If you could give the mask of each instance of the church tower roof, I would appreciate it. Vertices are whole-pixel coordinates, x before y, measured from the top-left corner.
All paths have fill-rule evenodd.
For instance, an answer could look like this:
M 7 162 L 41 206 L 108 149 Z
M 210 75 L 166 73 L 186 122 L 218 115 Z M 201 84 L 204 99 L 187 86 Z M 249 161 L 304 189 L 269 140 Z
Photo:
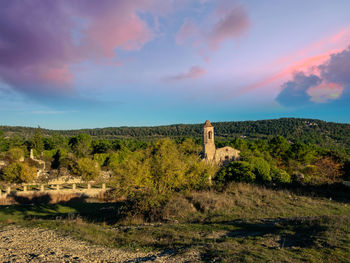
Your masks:
M 206 127 L 213 127 L 210 122 L 211 121 L 207 120 L 206 121 L 204 125 L 204 129 Z

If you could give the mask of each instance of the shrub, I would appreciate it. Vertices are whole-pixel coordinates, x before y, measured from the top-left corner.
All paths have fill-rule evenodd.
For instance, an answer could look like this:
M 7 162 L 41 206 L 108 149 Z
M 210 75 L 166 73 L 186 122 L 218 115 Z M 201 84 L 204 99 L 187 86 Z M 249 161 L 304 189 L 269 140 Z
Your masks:
M 28 164 L 22 163 L 13 163 L 4 168 L 3 171 L 3 179 L 6 181 L 14 183 L 18 183 L 29 182 L 33 181 L 36 177 L 36 169 L 27 165 Z
M 161 220 L 163 216 L 162 217 L 162 212 L 163 208 L 167 203 L 169 199 L 169 195 L 160 194 L 156 192 L 151 190 L 152 191 L 136 191 L 129 195 L 127 199 L 122 207 L 120 211 L 124 216 L 131 217 L 137 217 L 142 216 L 144 220 L 149 221 L 154 221 Z
M 256 158 L 252 158 L 250 162 L 253 168 L 253 171 L 256 176 L 257 179 L 262 182 L 268 182 L 272 180 L 272 178 L 270 172 L 270 167 L 269 163 L 262 158 L 254 157 Z
M 23 157 L 24 159 L 24 150 L 22 148 L 18 147 L 13 147 L 15 148 L 11 148 L 8 152 L 8 156 L 10 159 L 10 160 L 15 162 L 20 161 Z
M 75 166 L 73 170 L 77 175 L 82 177 L 83 180 L 87 181 L 92 180 L 99 176 L 101 171 L 100 168 L 99 164 L 95 161 L 88 158 L 82 158 L 77 161 Z
M 216 182 L 217 182 L 218 186 L 222 186 L 228 182 L 232 181 L 243 182 L 254 182 L 256 177 L 256 175 L 252 172 L 253 168 L 251 164 L 245 161 L 234 161 L 229 164 L 220 170 L 220 171 L 215 178 Z
M 291 181 L 291 177 L 285 170 L 277 168 L 273 168 L 272 167 L 271 172 L 272 181 L 276 183 L 290 183 Z

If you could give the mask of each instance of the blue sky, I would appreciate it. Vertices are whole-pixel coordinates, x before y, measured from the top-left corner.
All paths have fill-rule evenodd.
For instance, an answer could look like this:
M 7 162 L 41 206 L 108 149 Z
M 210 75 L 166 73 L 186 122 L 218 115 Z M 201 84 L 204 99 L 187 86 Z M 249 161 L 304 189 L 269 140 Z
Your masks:
M 4 0 L 0 4 L 0 125 L 35 126 L 57 129 L 68 129 L 119 126 L 145 126 L 178 123 L 200 123 L 207 119 L 218 121 L 252 120 L 285 117 L 317 118 L 330 121 L 350 123 L 349 111 L 350 65 L 350 2 L 346 0 L 326 1 L 283 1 L 271 0 L 267 1 L 249 0 L 242 1 L 214 0 L 144 0 L 132 1 L 102 0 L 98 2 L 78 0 L 74 1 Z

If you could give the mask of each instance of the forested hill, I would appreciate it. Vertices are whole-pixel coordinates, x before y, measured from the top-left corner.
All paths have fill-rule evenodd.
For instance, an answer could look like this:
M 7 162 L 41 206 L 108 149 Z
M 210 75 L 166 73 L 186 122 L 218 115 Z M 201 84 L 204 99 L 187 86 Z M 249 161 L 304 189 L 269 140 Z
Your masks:
M 228 139 L 240 137 L 255 138 L 269 138 L 277 135 L 281 135 L 292 141 L 308 142 L 326 146 L 326 145 L 350 147 L 350 124 L 342 124 L 309 119 L 283 118 L 279 119 L 254 121 L 222 122 L 212 123 L 215 128 L 215 134 L 217 139 Z M 67 136 L 72 136 L 81 133 L 86 133 L 94 137 L 111 139 L 122 138 L 148 139 L 152 138 L 167 137 L 177 138 L 182 137 L 191 137 L 200 138 L 202 135 L 202 128 L 203 124 L 178 124 L 176 125 L 145 127 L 115 127 L 88 129 L 72 130 L 54 130 L 42 129 L 43 135 L 48 135 L 59 134 Z M 28 138 L 34 135 L 35 128 L 6 126 L 0 126 L 0 130 L 3 131 L 5 136 L 11 137 L 15 135 L 23 136 Z

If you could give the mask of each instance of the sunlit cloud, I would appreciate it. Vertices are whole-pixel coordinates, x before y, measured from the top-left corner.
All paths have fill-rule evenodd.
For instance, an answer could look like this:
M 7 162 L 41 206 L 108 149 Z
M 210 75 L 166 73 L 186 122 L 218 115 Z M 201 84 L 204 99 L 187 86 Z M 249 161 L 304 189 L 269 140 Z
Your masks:
M 304 72 L 300 71 L 294 75 L 292 79 L 282 85 L 282 89 L 276 99 L 280 104 L 287 106 L 298 106 L 302 104 L 315 103 L 327 103 L 341 98 L 342 94 L 350 89 L 350 46 L 347 48 L 340 52 L 331 55 L 329 59 L 322 64 L 317 66 L 317 75 L 313 74 L 306 75 Z
M 343 92 L 344 88 L 345 87 L 341 85 L 336 83 L 320 83 L 322 84 L 312 87 L 311 87 L 306 91 L 310 98 L 311 96 L 310 101 L 317 103 L 325 103 L 339 98 Z
M 350 35 L 350 27 L 347 27 L 340 30 L 334 34 L 326 37 L 309 45 L 302 49 L 297 51 L 292 54 L 279 58 L 271 63 L 267 63 L 263 70 L 273 69 L 277 67 L 282 67 L 282 69 L 275 73 L 261 80 L 246 86 L 235 93 L 233 96 L 236 97 L 243 95 L 258 89 L 273 90 L 280 89 L 281 82 L 285 81 L 296 73 L 301 71 L 309 74 L 320 75 L 320 68 L 319 66 L 328 61 L 332 55 L 342 52 L 349 43 Z

